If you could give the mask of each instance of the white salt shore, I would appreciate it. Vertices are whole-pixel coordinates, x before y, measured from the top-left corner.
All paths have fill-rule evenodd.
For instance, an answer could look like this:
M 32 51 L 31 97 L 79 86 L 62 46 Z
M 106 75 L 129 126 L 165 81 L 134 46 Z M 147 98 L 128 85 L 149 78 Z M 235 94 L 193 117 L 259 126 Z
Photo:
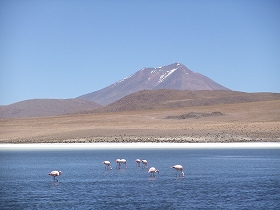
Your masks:
M 252 143 L 248 142 L 243 143 L 45 143 L 23 144 L 0 144 L 0 151 L 3 150 L 68 150 L 100 150 L 121 149 L 280 149 L 280 142 L 256 142 Z

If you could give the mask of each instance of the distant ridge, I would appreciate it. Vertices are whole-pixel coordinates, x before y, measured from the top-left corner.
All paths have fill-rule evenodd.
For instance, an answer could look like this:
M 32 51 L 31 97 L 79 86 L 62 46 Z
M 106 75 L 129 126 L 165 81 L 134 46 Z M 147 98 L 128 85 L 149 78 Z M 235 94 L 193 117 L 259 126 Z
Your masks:
M 89 112 L 115 112 L 124 111 L 145 110 L 168 109 L 181 108 L 185 107 L 206 106 L 220 104 L 229 104 L 242 103 L 262 101 L 267 101 L 280 100 L 280 93 L 249 93 L 226 90 L 198 90 L 194 91 L 182 90 L 169 90 L 165 89 L 163 90 L 145 90 L 130 94 L 108 105 Z
M 36 117 L 40 117 L 53 116 L 81 112 L 79 111 L 92 110 L 103 106 L 94 102 L 80 99 L 30 99 L 32 100 L 27 100 L 15 103 L 5 106 L 0 106 L 0 119 L 7 118 L 17 118 Z
M 123 79 L 115 83 L 100 90 L 80 96 L 77 98 L 93 101 L 103 105 L 106 105 L 115 101 L 127 95 L 143 90 L 171 89 L 180 90 L 229 90 L 229 89 L 215 82 L 209 78 L 201 74 L 193 72 L 182 64 L 178 63 L 174 63 L 169 65 L 156 68 L 144 68 L 138 71 L 130 76 Z

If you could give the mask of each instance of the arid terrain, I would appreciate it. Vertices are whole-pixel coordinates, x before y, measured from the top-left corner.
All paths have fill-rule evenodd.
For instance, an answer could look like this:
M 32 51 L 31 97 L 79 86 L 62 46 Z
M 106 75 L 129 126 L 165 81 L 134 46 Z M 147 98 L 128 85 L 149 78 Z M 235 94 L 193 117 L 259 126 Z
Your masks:
M 239 102 L 228 104 L 220 104 L 175 108 L 161 108 L 149 110 L 138 110 L 94 113 L 76 114 L 48 117 L 11 119 L 0 119 L 0 143 L 25 143 L 58 142 L 70 143 L 75 142 L 242 142 L 261 141 L 280 142 L 280 100 L 266 100 L 268 101 L 244 102 Z

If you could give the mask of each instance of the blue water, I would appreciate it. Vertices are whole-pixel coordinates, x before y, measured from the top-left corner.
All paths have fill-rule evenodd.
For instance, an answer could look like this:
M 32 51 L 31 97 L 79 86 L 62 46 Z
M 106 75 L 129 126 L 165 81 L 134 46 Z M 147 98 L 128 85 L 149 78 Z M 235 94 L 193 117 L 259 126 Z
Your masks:
M 0 209 L 135 209 L 280 209 L 280 150 L 265 149 L 224 150 L 198 150 L 194 149 L 170 150 L 96 150 L 38 151 L 0 151 Z M 135 159 L 148 159 L 149 167 L 153 166 L 161 171 L 152 178 L 146 169 L 136 167 Z M 127 161 L 128 168 L 116 169 L 115 159 L 124 157 Z M 184 166 L 185 177 L 179 177 L 174 169 L 169 168 L 177 163 Z M 53 170 L 61 170 L 63 174 L 57 178 L 57 183 L 47 174 Z M 113 170 L 106 170 L 102 163 L 105 159 L 111 161 Z

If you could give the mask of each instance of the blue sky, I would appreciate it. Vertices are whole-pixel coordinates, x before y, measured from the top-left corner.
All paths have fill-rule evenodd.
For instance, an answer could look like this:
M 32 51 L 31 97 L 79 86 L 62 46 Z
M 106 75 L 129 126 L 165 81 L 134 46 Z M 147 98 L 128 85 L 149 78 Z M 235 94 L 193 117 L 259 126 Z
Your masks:
M 67 0 L 24 0 L 0 0 L 0 105 L 6 105 L 23 100 L 37 98 L 72 98 L 101 89 L 134 73 L 144 67 L 156 67 L 178 62 L 183 64 L 193 71 L 201 73 L 222 85 L 233 90 L 248 92 L 280 92 L 280 1 L 276 0 L 171 0 L 145 0 L 141 1 L 121 0 L 117 1 L 111 0 L 83 0 L 79 1 Z

